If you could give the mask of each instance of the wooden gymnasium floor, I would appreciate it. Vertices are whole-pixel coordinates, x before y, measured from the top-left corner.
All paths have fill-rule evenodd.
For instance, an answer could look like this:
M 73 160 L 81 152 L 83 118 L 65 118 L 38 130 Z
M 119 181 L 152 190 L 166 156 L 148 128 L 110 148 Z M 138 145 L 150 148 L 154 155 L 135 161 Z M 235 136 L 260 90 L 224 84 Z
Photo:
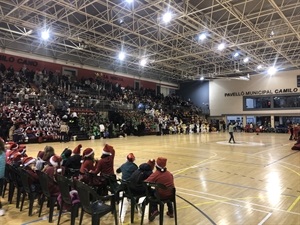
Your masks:
M 206 133 L 202 134 L 132 137 L 101 140 L 91 140 L 78 142 L 72 141 L 68 143 L 47 143 L 54 147 L 58 154 L 66 147 L 75 148 L 80 142 L 84 148 L 89 147 L 95 148 L 97 158 L 99 157 L 104 143 L 112 144 L 116 150 L 115 169 L 124 162 L 128 153 L 133 152 L 136 157 L 136 164 L 141 164 L 151 158 L 162 156 L 168 159 L 167 168 L 174 174 L 177 196 L 178 225 L 207 225 L 211 224 L 226 225 L 295 225 L 300 224 L 300 152 L 290 150 L 295 141 L 288 141 L 288 134 L 275 134 L 235 133 L 236 144 L 228 144 L 228 133 Z M 40 219 L 37 215 L 37 207 L 35 207 L 35 214 L 31 217 L 27 216 L 27 207 L 21 213 L 13 204 L 7 205 L 5 196 L 4 207 L 7 211 L 4 217 L 0 217 L 0 224 L 48 224 L 46 218 L 48 210 L 44 209 L 45 217 Z M 29 155 L 33 156 L 46 145 L 44 144 L 31 144 L 27 147 Z M 101 220 L 101 225 L 113 225 L 112 215 L 108 215 Z M 120 224 L 130 224 L 130 213 L 127 211 Z M 61 224 L 70 224 L 70 215 L 66 214 L 62 217 Z M 143 224 L 159 225 L 158 216 L 153 222 L 149 223 L 146 217 Z M 165 216 L 164 225 L 174 224 L 174 220 Z M 135 213 L 135 224 L 140 224 L 140 213 Z M 90 217 L 85 216 L 83 224 L 90 224 Z

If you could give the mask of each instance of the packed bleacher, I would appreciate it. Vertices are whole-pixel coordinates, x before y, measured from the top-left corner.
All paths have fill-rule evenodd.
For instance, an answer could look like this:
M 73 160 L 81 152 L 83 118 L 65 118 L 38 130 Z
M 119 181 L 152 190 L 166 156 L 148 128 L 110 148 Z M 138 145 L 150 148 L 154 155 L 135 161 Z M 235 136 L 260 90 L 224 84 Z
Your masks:
M 20 70 L 10 67 L 6 69 L 2 63 L 0 76 L 1 86 L 0 92 L 1 96 L 1 136 L 6 140 L 14 141 L 18 143 L 25 143 L 55 141 L 61 141 L 60 128 L 62 122 L 66 122 L 70 127 L 68 140 L 74 139 L 81 140 L 91 138 L 111 138 L 129 135 L 168 134 L 180 133 L 199 132 L 203 122 L 208 126 L 200 109 L 188 101 L 184 101 L 175 95 L 165 97 L 161 94 L 156 94 L 155 90 L 143 89 L 135 90 L 131 87 L 122 87 L 117 83 L 112 83 L 98 77 L 77 80 L 69 76 L 53 72 L 45 68 L 41 71 L 29 71 L 25 64 Z M 104 127 L 104 131 L 100 131 L 100 123 Z

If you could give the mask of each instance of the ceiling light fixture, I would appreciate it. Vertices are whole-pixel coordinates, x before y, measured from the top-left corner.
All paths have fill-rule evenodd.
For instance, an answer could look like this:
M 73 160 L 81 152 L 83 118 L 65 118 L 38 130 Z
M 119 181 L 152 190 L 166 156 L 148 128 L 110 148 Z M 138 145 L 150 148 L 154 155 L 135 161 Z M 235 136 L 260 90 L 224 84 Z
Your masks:
M 249 62 L 249 57 L 245 57 L 243 60 L 244 64 L 245 63 Z
M 262 65 L 258 65 L 257 68 L 259 70 L 261 70 L 262 69 Z
M 124 52 L 120 52 L 118 56 L 119 60 L 123 61 L 125 59 L 126 55 Z
M 147 59 L 141 59 L 140 64 L 142 67 L 146 66 L 147 62 Z
M 48 40 L 50 36 L 49 34 L 49 30 L 44 30 L 43 32 L 42 30 L 41 37 L 43 40 Z
M 166 12 L 163 16 L 163 20 L 165 23 L 169 23 L 171 21 L 172 17 L 172 13 L 170 12 Z
M 224 49 L 225 49 L 225 44 L 224 43 L 220 43 L 218 46 L 218 50 L 221 51 Z
M 239 54 L 238 52 L 235 52 L 233 56 L 236 58 L 240 55 Z
M 277 69 L 273 66 L 271 67 L 267 70 L 268 75 L 273 76 L 277 71 Z
M 199 40 L 201 41 L 205 40 L 207 36 L 205 35 L 207 34 L 203 33 L 199 35 Z

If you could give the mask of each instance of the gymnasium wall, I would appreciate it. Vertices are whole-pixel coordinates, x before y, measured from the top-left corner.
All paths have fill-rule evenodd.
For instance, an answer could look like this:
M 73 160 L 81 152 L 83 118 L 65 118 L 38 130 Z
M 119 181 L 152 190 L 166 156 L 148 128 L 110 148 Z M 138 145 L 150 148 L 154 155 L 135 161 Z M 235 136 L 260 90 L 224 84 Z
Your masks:
M 71 69 L 77 70 L 77 78 L 80 79 L 83 77 L 86 78 L 94 78 L 97 76 L 101 76 L 105 80 L 114 83 L 119 83 L 123 87 L 134 87 L 134 82 L 139 82 L 139 86 L 144 88 L 153 89 L 155 90 L 157 85 L 163 85 L 171 89 L 176 89 L 178 88 L 177 84 L 170 83 L 152 80 L 133 75 L 118 73 L 116 73 L 99 68 L 94 68 L 90 66 L 82 65 L 70 62 L 66 62 L 62 60 L 53 59 L 32 54 L 29 53 L 27 54 L 20 52 L 16 52 L 7 50 L 0 52 L 0 63 L 4 64 L 7 68 L 12 65 L 14 67 L 15 71 L 19 71 L 24 65 L 30 70 L 37 71 L 41 71 L 45 68 L 54 72 L 61 74 L 64 66 Z
M 208 109 L 209 99 L 209 85 L 208 81 L 193 81 L 191 82 L 185 82 L 180 84 L 180 88 L 178 92 L 179 95 L 185 100 L 189 100 L 189 99 L 197 106 L 203 109 L 203 110 L 207 110 Z
M 300 75 L 300 70 L 292 71 L 278 72 L 274 76 L 265 75 L 255 75 L 250 77 L 252 78 L 248 81 L 230 79 L 217 79 L 209 82 L 209 96 L 210 114 L 211 116 L 232 115 L 256 115 L 271 114 L 275 115 L 282 114 L 299 114 L 299 110 L 276 110 L 252 111 L 243 111 L 243 96 L 256 96 L 279 95 L 285 94 L 287 95 L 296 93 L 300 94 L 300 87 L 297 87 L 297 75 Z

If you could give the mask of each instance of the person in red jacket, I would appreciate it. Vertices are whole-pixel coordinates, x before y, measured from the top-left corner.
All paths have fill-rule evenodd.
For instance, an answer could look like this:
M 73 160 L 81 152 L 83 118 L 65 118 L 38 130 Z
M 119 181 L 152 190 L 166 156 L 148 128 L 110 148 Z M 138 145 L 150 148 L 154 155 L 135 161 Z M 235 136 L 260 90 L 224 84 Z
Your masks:
M 103 149 L 101 159 L 97 162 L 94 170 L 90 170 L 89 172 L 93 174 L 99 174 L 100 172 L 100 175 L 111 175 L 115 174 L 114 171 L 114 163 L 115 151 L 113 147 L 107 144 L 106 143 Z
M 94 169 L 94 161 L 95 163 L 94 156 L 94 150 L 91 148 L 86 148 L 83 152 L 82 159 L 83 157 L 82 163 L 80 169 L 80 174 L 82 175 Z
M 64 177 L 65 169 L 62 165 L 61 167 L 62 161 L 62 157 L 55 155 L 54 155 L 49 159 L 50 164 L 45 166 L 43 170 L 44 173 L 48 174 L 50 178 L 52 178 L 54 182 L 49 182 L 48 186 L 50 191 L 51 195 L 56 196 L 58 196 L 60 193 L 59 187 L 57 183 L 56 182 L 56 178 L 57 174 L 61 174 Z
M 174 182 L 174 178 L 172 174 L 168 171 L 166 167 L 167 159 L 162 157 L 158 157 L 156 161 L 156 171 L 149 176 L 145 181 L 146 182 L 155 183 L 159 183 L 164 185 L 168 188 L 166 189 L 159 189 L 153 193 L 155 197 L 155 195 L 159 195 L 162 200 L 165 200 L 171 197 L 172 197 L 173 191 L 172 193 L 172 188 L 175 187 Z M 158 214 L 159 216 L 158 208 L 157 204 L 152 204 L 151 206 L 150 204 L 151 210 L 150 221 L 153 221 Z M 173 218 L 173 205 L 171 202 L 167 204 L 168 208 L 168 210 L 167 215 L 171 218 Z
M 35 167 L 36 159 L 35 159 L 32 157 L 23 157 L 21 163 L 22 163 L 21 165 L 24 170 L 28 173 L 30 177 L 29 182 L 30 187 L 32 191 L 39 192 L 41 188 L 40 187 L 39 179 L 37 173 L 35 171 Z

